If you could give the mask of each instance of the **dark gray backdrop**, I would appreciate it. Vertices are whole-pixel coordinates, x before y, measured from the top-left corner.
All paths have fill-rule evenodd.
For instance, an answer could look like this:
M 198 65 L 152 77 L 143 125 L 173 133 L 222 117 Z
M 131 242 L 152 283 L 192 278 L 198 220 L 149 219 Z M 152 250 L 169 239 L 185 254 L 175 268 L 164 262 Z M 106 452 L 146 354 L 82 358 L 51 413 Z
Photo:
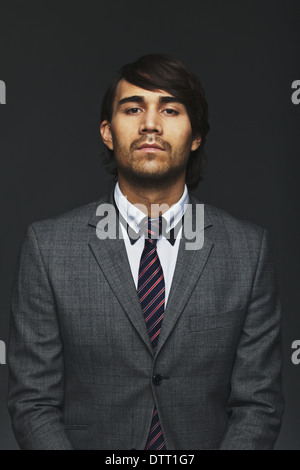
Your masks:
M 207 150 L 209 161 L 204 181 L 195 194 L 205 201 L 223 208 L 239 217 L 250 220 L 270 230 L 283 307 L 284 386 L 286 398 L 286 408 L 282 430 L 277 445 L 277 449 L 300 449 L 300 365 L 291 364 L 292 342 L 300 338 L 299 301 L 300 272 L 299 267 L 300 224 L 299 219 L 299 141 L 300 105 L 294 105 L 291 100 L 293 81 L 300 80 L 299 48 L 300 42 L 300 0 L 278 1 L 201 0 L 191 1 L 155 1 L 150 2 L 113 0 L 76 4 L 69 2 L 0 2 L 0 79 L 6 82 L 8 104 L 0 106 L 1 204 L 1 255 L 0 340 L 7 342 L 10 294 L 18 251 L 27 225 L 33 221 L 49 217 L 98 198 L 109 186 L 110 177 L 104 170 L 100 155 L 102 148 L 98 129 L 101 99 L 106 86 L 121 65 L 149 52 L 164 52 L 176 56 L 201 77 L 210 107 L 211 132 L 208 137 Z M 0 449 L 17 449 L 5 404 L 7 389 L 7 365 L 0 365 Z

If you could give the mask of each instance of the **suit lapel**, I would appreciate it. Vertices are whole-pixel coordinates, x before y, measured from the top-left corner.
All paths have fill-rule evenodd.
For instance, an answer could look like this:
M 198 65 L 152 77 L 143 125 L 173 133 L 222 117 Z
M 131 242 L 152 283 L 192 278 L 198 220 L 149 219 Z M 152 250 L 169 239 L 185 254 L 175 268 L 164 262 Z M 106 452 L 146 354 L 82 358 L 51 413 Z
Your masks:
M 184 229 L 180 243 L 176 265 L 168 301 L 166 308 L 156 353 L 156 358 L 171 333 L 191 296 L 192 292 L 202 273 L 211 252 L 214 243 L 207 237 L 206 232 L 204 234 L 204 243 L 202 248 L 198 250 L 186 250 L 186 243 L 191 242 L 184 236 Z M 193 221 L 195 221 L 196 208 L 196 204 L 200 202 L 190 196 L 190 202 L 192 205 L 192 211 Z M 205 211 L 204 230 L 213 225 L 211 221 Z
M 108 239 L 101 240 L 96 236 L 96 229 L 90 239 L 89 244 L 98 264 L 106 279 L 134 327 L 140 335 L 151 353 L 153 352 L 146 326 L 143 316 L 138 296 L 132 276 L 124 242 L 124 240 L 119 238 L 119 221 L 117 217 L 116 222 L 116 230 L 117 235 L 116 239 Z M 102 217 L 95 214 L 94 213 L 88 224 L 95 228 Z M 103 199 L 98 202 L 98 206 L 103 203 L 110 204 L 114 207 L 113 198 L 113 190 L 107 198 Z

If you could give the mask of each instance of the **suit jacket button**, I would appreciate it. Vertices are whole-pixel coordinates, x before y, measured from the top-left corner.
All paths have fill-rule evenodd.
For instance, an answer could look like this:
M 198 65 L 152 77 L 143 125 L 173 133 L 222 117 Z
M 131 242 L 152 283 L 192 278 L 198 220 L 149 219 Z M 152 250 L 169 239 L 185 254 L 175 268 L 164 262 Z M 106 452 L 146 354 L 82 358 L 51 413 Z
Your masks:
M 156 374 L 154 375 L 152 380 L 154 385 L 158 386 L 161 385 L 162 381 L 162 376 L 160 374 Z

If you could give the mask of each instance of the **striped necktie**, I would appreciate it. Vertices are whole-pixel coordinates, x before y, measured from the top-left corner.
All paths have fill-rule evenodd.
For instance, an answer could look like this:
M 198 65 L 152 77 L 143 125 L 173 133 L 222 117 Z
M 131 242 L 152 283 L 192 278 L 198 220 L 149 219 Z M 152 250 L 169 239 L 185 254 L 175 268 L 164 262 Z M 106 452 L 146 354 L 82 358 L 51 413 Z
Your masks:
M 162 219 L 149 219 L 145 221 L 145 245 L 140 262 L 138 282 L 138 293 L 147 328 L 154 353 L 156 352 L 162 322 L 164 314 L 165 294 L 165 285 L 163 272 L 157 252 L 157 242 L 161 233 Z M 145 448 L 147 450 L 161 450 L 166 449 L 156 406 L 155 407 L 149 433 Z

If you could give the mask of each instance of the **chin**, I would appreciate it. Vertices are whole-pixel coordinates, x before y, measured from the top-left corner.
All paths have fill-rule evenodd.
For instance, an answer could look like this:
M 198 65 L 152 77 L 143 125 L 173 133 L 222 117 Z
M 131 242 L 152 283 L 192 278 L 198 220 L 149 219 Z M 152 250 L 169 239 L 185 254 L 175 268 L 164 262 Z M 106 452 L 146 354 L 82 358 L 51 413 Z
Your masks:
M 126 173 L 126 177 L 133 185 L 145 188 L 146 189 L 160 189 L 168 187 L 173 185 L 175 181 L 181 178 L 183 173 L 182 169 L 168 169 L 164 171 L 160 170 L 154 171 L 145 171 L 145 169 L 137 171 L 130 170 Z

